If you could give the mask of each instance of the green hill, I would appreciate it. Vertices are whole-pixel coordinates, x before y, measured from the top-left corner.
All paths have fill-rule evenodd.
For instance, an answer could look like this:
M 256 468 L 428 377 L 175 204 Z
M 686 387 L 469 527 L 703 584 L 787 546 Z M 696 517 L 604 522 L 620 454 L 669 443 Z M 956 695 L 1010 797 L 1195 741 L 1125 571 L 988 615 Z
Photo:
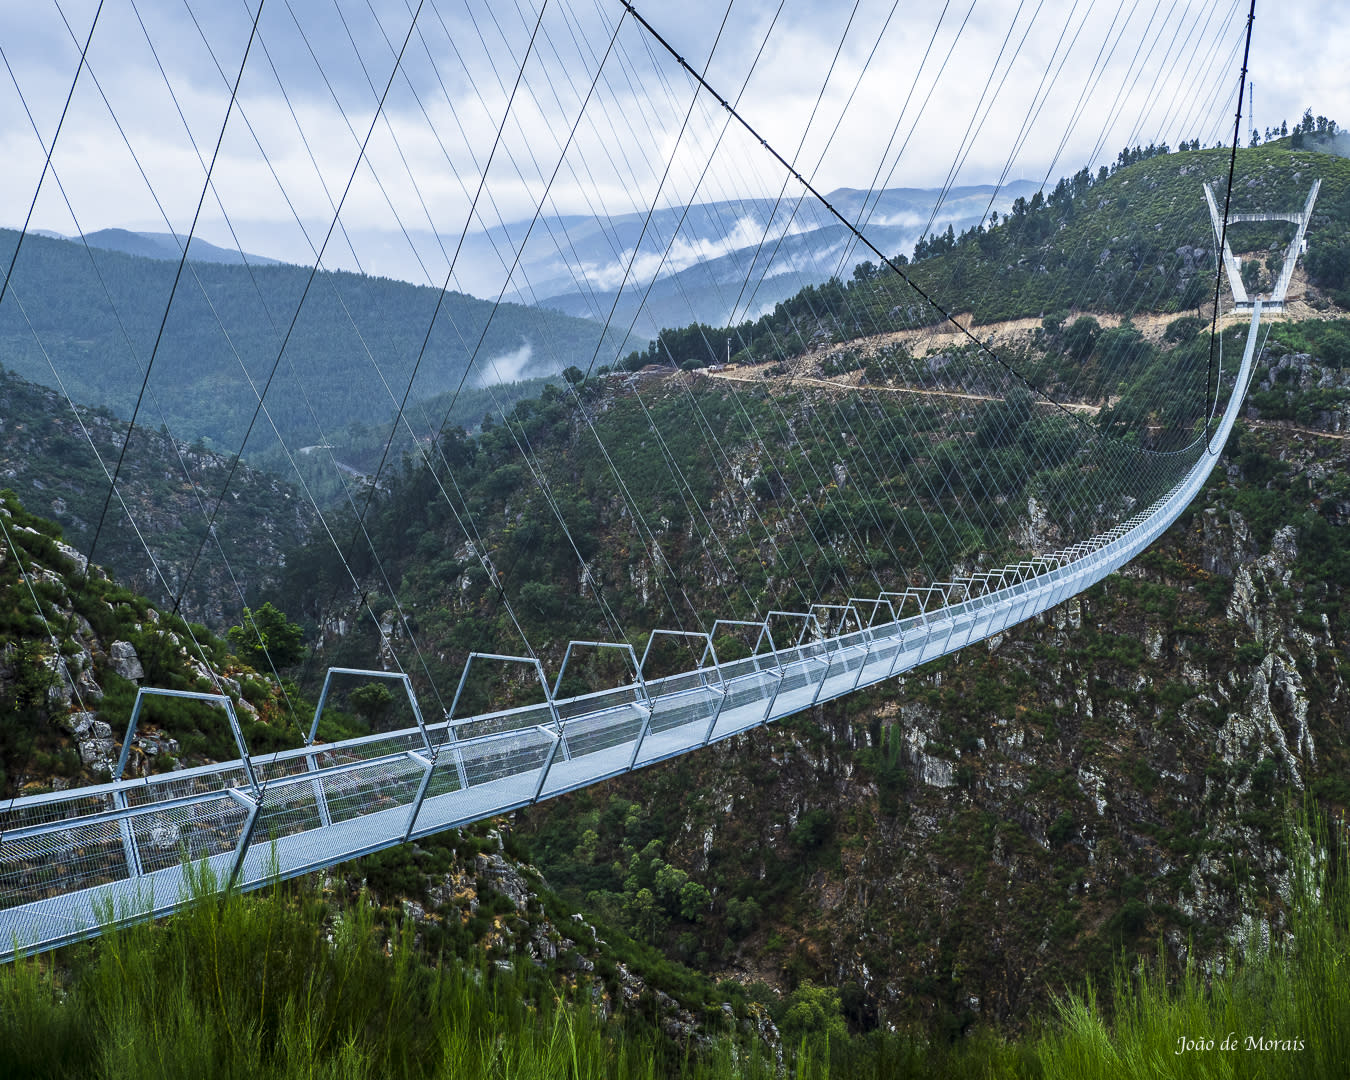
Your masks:
M 282 353 L 281 344 L 309 277 L 309 268 L 288 265 L 240 266 L 193 262 L 177 290 L 155 361 L 142 421 L 153 428 L 166 423 L 176 437 L 237 453 L 258 403 L 247 379 L 261 391 L 277 367 L 266 397 L 268 415 L 292 449 L 325 441 L 322 436 L 352 423 L 387 426 L 408 383 L 440 296 L 436 289 L 343 272 L 318 274 Z M 25 239 L 0 319 L 0 363 L 33 381 L 55 387 L 58 377 L 75 402 L 109 408 L 124 418 L 130 415 L 159 331 L 177 264 L 96 248 L 91 256 L 75 242 L 30 235 Z M 494 305 L 463 294 L 446 294 L 413 388 L 413 402 L 458 389 L 475 348 L 479 364 L 466 382 L 499 381 L 493 363 L 511 359 L 502 377 L 555 373 L 572 364 L 590 364 L 599 330 L 593 322 L 514 304 Z M 275 444 L 267 419 L 260 417 L 245 456 L 258 455 Z M 0 263 L 7 267 L 19 234 L 0 229 Z M 601 352 L 618 353 L 625 342 L 615 333 Z
M 1079 310 L 1124 314 L 1189 312 L 1213 299 L 1213 232 L 1201 185 L 1209 181 L 1223 209 L 1230 152 L 1215 149 L 1123 156 L 1118 167 L 1061 180 L 1047 196 L 1020 203 L 999 225 L 931 239 L 908 272 L 951 312 L 971 312 L 977 324 Z M 1305 268 L 1313 282 L 1334 293 L 1346 288 L 1346 261 L 1350 251 L 1350 159 L 1308 149 L 1291 149 L 1286 142 L 1238 151 L 1230 213 L 1301 211 L 1315 178 L 1323 180 L 1309 231 L 1310 252 Z M 1228 240 L 1235 253 L 1258 253 L 1263 259 L 1288 244 L 1292 225 L 1240 223 L 1230 226 Z M 888 287 L 884 295 L 901 299 L 904 293 Z
M 203 545 L 208 519 L 231 472 L 231 459 L 203 447 L 172 439 L 155 425 L 136 429 L 119 483 L 119 497 L 108 500 L 108 479 L 126 439 L 127 425 L 105 409 L 72 408 L 58 392 L 0 369 L 0 484 L 17 492 L 31 509 L 58 523 L 68 543 L 87 553 L 107 502 L 107 513 L 94 557 L 126 585 L 166 606 L 183 590 L 182 614 L 221 629 L 239 618 L 241 588 L 247 597 L 275 588 L 284 553 L 306 537 L 315 517 L 309 505 L 289 484 L 242 463 L 232 474 L 229 493 L 218 508 L 214 542 Z M 200 548 L 201 557 L 184 588 L 184 579 Z

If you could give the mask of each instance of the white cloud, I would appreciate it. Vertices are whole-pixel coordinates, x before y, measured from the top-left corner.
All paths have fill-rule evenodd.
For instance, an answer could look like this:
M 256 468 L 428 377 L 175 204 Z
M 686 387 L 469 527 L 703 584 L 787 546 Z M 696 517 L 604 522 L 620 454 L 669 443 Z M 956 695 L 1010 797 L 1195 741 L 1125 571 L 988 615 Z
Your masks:
M 634 247 L 622 252 L 616 261 L 603 263 L 585 263 L 579 268 L 584 280 L 599 291 L 610 291 L 622 285 L 631 290 L 642 290 L 654 277 L 677 273 L 699 262 L 718 258 L 735 251 L 756 246 L 764 238 L 767 247 L 785 235 L 795 235 L 805 230 L 799 222 L 789 222 L 784 214 L 767 228 L 753 217 L 739 217 L 730 229 L 716 237 L 694 236 L 690 238 L 678 236 L 668 243 L 653 235 L 651 249 L 638 252 Z
M 528 341 L 523 341 L 518 349 L 489 358 L 486 362 L 478 363 L 475 384 L 480 387 L 517 381 L 526 376 L 540 373 L 532 369 L 533 348 Z
M 905 4 L 878 40 L 891 0 L 864 0 L 817 106 L 851 7 L 823 0 L 790 0 L 743 91 L 774 8 L 766 4 L 735 4 L 723 29 L 724 2 L 690 0 L 678 6 L 642 5 L 647 17 L 700 69 L 721 32 L 707 77 L 779 151 L 793 159 L 821 190 L 869 187 L 875 175 L 892 186 L 930 186 L 1059 175 L 1114 157 L 1127 142 L 1225 139 L 1233 121 L 1234 60 L 1246 12 L 1204 0 L 1149 6 L 1083 5 L 1047 0 L 1032 25 L 1033 5 L 981 0 L 956 40 L 968 3 L 952 2 L 924 62 L 941 4 Z M 721 105 L 700 93 L 682 136 L 693 85 L 627 18 L 581 123 L 572 128 L 621 7 L 550 3 L 500 142 L 492 148 L 534 22 L 527 12 L 471 0 L 464 8 L 436 4 L 426 11 L 405 55 L 405 69 L 422 102 L 397 78 L 343 209 L 343 222 L 353 234 L 388 238 L 357 256 L 367 269 L 441 284 L 485 167 L 490 171 L 471 226 L 485 228 L 543 213 L 605 216 L 687 201 L 775 196 L 783 187 L 783 171 L 750 136 L 727 124 Z M 284 5 L 266 8 L 238 101 L 264 148 L 261 154 L 236 114 L 215 169 L 216 188 L 240 234 L 258 238 L 262 253 L 304 262 L 313 258 L 293 214 L 320 239 L 352 172 L 357 149 L 408 23 L 404 0 L 377 1 L 378 23 L 353 0 L 292 0 L 306 43 Z M 83 228 L 187 229 L 202 187 L 200 153 L 209 158 L 250 24 L 243 5 L 191 4 L 225 74 L 224 79 L 180 3 L 140 3 L 178 104 L 174 103 L 129 7 L 106 5 L 89 59 L 171 222 L 167 227 L 86 71 L 53 160 Z M 1291 0 L 1274 16 L 1258 15 L 1251 62 L 1258 126 L 1296 120 L 1305 106 L 1350 125 L 1350 94 L 1333 44 L 1350 34 L 1350 10 L 1309 0 Z M 53 7 L 0 0 L 0 40 L 45 140 L 54 132 L 96 0 L 64 2 L 71 32 Z M 0 223 L 20 224 L 41 171 L 42 153 L 13 86 L 0 82 Z M 746 213 L 730 237 L 682 234 L 671 248 L 667 269 L 680 269 L 737 247 L 758 218 Z M 68 233 L 76 227 L 48 181 L 33 224 Z M 632 252 L 630 240 L 613 259 L 590 256 L 578 263 L 599 287 L 609 287 Z M 200 231 L 214 243 L 231 243 L 218 208 L 208 199 Z M 638 281 L 653 274 L 665 245 L 649 240 L 633 264 Z M 1125 28 L 1098 82 L 1092 68 L 1114 25 Z M 1061 72 L 1055 52 L 1062 30 L 1075 46 Z M 336 245 L 324 260 L 353 267 L 357 260 Z M 1218 51 L 1198 47 L 1206 18 Z M 981 102 L 990 71 L 1002 92 Z M 177 112 L 180 106 L 198 144 L 194 153 Z M 290 103 L 282 97 L 267 58 L 276 63 Z M 884 224 L 922 225 L 900 214 Z M 292 107 L 310 146 L 298 139 Z M 292 196 L 288 206 L 270 170 Z M 1052 89 L 1041 76 L 1059 71 Z

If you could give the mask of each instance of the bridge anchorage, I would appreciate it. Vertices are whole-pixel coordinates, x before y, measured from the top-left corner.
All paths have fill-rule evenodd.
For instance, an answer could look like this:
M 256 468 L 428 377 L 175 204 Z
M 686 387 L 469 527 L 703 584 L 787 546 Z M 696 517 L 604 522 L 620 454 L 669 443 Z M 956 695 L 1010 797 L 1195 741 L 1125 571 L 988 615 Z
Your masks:
M 1276 212 L 1232 214 L 1227 217 L 1228 223 L 1284 221 L 1294 224 L 1297 228 L 1285 254 L 1280 271 L 1269 296 L 1262 300 L 1264 309 L 1270 313 L 1282 313 L 1297 257 L 1304 252 L 1305 237 L 1321 182 L 1320 178 L 1314 181 L 1302 212 Z M 1216 247 L 1220 248 L 1222 260 L 1234 300 L 1234 310 L 1243 313 L 1252 311 L 1255 302 L 1249 295 L 1237 260 L 1226 237 L 1226 231 L 1210 184 L 1205 182 L 1204 191 L 1214 231 Z
M 1263 298 L 1248 298 L 1227 247 L 1223 250 L 1239 307 L 1252 313 L 1241 360 L 1223 413 L 1183 452 L 1181 478 L 1148 506 L 1099 536 L 1015 564 L 926 586 L 792 612 L 776 611 L 746 627 L 755 640 L 752 655 L 732 661 L 718 657 L 715 642 L 721 621 L 706 633 L 654 630 L 641 657 L 625 642 L 572 642 L 552 686 L 537 658 L 471 653 L 450 708 L 438 721 L 427 723 L 408 675 L 337 667 L 328 671 L 305 745 L 258 760 L 251 755 L 228 695 L 144 688 L 137 695 L 113 778 L 109 783 L 17 799 L 0 811 L 0 961 L 98 935 L 107 925 L 170 913 L 189 902 L 189 886 L 207 876 L 223 886 L 251 889 L 518 808 L 694 750 L 877 683 L 997 634 L 1065 601 L 1115 571 L 1155 541 L 1197 495 L 1218 460 L 1245 398 L 1254 367 Z M 208 701 L 224 708 L 240 754 L 237 760 L 132 780 L 123 775 L 143 703 L 155 694 Z M 404 730 L 321 744 L 314 740 L 335 676 L 377 677 L 401 684 L 416 724 Z M 524 665 L 537 677 L 545 699 L 539 704 L 466 717 L 456 715 L 470 669 L 474 664 Z M 611 648 L 625 653 L 633 678 L 617 688 L 561 698 L 562 678 L 575 648 Z M 653 641 L 661 634 L 702 640 L 702 656 L 694 669 L 654 679 L 645 676 Z M 1280 309 L 1317 192 L 1316 183 L 1301 215 L 1246 215 L 1238 220 L 1290 220 L 1300 226 L 1270 303 Z M 801 624 L 792 641 L 774 639 L 784 622 Z

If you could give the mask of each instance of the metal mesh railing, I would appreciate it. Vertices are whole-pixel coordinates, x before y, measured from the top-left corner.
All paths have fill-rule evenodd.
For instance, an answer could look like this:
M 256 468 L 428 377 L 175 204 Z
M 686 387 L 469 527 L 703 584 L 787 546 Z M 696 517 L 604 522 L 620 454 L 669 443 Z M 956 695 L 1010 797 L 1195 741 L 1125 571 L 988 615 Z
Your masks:
M 127 849 L 120 820 L 95 820 L 81 824 L 46 832 L 7 838 L 0 844 L 0 908 L 7 909 L 45 898 L 128 878 L 130 874 Z
M 227 798 L 217 798 L 210 801 L 175 807 L 136 816 L 133 827 L 139 865 L 141 873 L 149 873 L 235 850 L 239 835 L 247 814 L 240 805 Z
M 16 800 L 0 811 L 0 834 L 8 834 L 13 831 L 107 812 L 115 809 L 112 789 L 106 785 L 98 788 L 46 797 Z

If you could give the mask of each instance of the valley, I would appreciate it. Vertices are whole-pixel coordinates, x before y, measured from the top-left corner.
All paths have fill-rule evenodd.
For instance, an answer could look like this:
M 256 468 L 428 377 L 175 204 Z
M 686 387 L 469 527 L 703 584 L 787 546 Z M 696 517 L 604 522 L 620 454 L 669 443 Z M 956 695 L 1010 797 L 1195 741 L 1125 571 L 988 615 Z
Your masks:
M 1136 561 L 1053 610 L 885 683 L 622 777 L 365 857 L 255 896 L 202 901 L 187 914 L 0 972 L 0 989 L 52 1038 L 71 1039 L 53 994 L 93 1003 L 124 960 L 152 983 L 214 955 L 261 956 L 291 997 L 255 1022 L 277 1046 L 361 1044 L 367 1075 L 381 1074 L 400 1051 L 373 1035 L 381 1015 L 437 1015 L 444 1023 L 398 1036 L 420 1054 L 472 1057 L 487 1075 L 505 1051 L 447 1043 L 451 1015 L 501 1027 L 541 1060 L 581 1046 L 620 1075 L 645 1059 L 662 1072 L 820 1075 L 905 1068 L 1047 1076 L 1108 1028 L 1121 1047 L 1146 1000 L 1155 1048 L 1175 1040 L 1168 995 L 1187 994 L 1197 1010 L 1230 992 L 1248 1019 L 1293 1022 L 1264 989 L 1310 960 L 1306 940 L 1329 943 L 1300 1008 L 1343 966 L 1350 639 L 1350 299 L 1338 252 L 1350 251 L 1350 167 L 1309 150 L 1268 146 L 1244 154 L 1253 199 L 1281 198 L 1326 165 L 1316 251 L 1283 316 L 1270 319 L 1240 422 L 1199 499 Z M 211 446 L 240 434 L 241 412 L 195 443 L 138 428 L 139 454 L 120 493 L 165 558 L 153 574 L 125 532 L 102 541 L 110 577 L 79 564 L 103 488 L 80 439 L 112 459 L 126 428 L 107 407 L 70 409 L 64 397 L 6 373 L 0 462 L 12 491 L 5 494 L 2 794 L 8 801 L 104 780 L 138 686 L 221 690 L 258 758 L 302 744 L 326 668 L 406 670 L 427 714 L 474 715 L 542 700 L 532 677 L 461 678 L 471 656 L 532 657 L 553 677 L 570 640 L 645 648 L 657 630 L 704 625 L 723 659 L 746 658 L 758 647 L 719 623 L 872 588 L 920 588 L 1027 559 L 1115 525 L 1170 482 L 1136 464 L 1177 456 L 1204 433 L 1212 357 L 1224 352 L 1213 393 L 1225 393 L 1244 327 L 1193 314 L 1215 278 L 1179 253 L 1209 227 L 1197 209 L 1167 218 L 1168 253 L 1139 224 L 1215 168 L 1219 152 L 1194 150 L 1131 162 L 902 265 L 917 280 L 954 296 L 973 343 L 876 268 L 810 285 L 737 326 L 663 328 L 645 345 L 614 337 L 612 366 L 577 353 L 562 379 L 474 397 L 471 411 L 404 444 L 384 437 L 387 403 L 362 401 L 359 457 L 333 455 L 346 479 L 321 502 L 251 467 L 238 473 L 214 531 L 225 559 L 190 575 L 203 509 L 235 464 Z M 165 701 L 146 711 L 129 764 L 139 783 L 236 754 L 219 709 Z M 328 697 L 319 744 L 387 733 L 411 722 L 398 695 L 360 676 Z M 556 677 L 561 699 L 612 687 L 631 676 L 623 654 L 593 650 Z M 219 1040 L 261 995 L 250 974 L 209 1009 Z M 1343 996 L 1314 1036 L 1324 1076 L 1342 1059 Z M 288 1026 L 313 986 L 332 1011 L 323 1034 Z M 460 399 L 453 366 L 438 374 L 436 412 Z M 41 877 L 31 860 L 0 874 L 6 888 Z M 538 1016 L 574 1041 L 534 1045 Z M 1306 885 L 1317 866 L 1326 903 L 1314 919 Z M 0 1044 L 17 1055 L 18 1025 L 0 1019 Z M 4 355 L 32 365 L 11 325 Z M 1027 383 L 1066 405 L 1037 405 Z M 306 450 L 333 450 L 318 427 Z

